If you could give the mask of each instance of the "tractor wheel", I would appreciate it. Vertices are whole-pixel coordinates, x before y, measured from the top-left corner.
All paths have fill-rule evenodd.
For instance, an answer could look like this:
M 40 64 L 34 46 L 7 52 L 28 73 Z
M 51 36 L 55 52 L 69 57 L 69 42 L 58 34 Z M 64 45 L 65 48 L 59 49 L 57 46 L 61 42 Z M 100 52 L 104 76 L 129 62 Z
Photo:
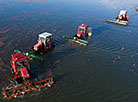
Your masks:
M 75 40 L 77 40 L 77 37 L 72 38 Z
M 23 79 L 21 78 L 16 78 L 15 81 L 17 85 L 23 83 Z
M 49 46 L 49 50 L 52 46 L 52 45 L 51 43 Z
M 11 68 L 11 71 L 13 75 L 14 73 L 13 68 Z
M 46 52 L 43 50 L 39 53 L 42 55 Z
M 34 51 L 33 46 L 30 50 L 30 53 L 34 53 Z
M 78 38 L 81 39 L 83 38 L 82 35 Z

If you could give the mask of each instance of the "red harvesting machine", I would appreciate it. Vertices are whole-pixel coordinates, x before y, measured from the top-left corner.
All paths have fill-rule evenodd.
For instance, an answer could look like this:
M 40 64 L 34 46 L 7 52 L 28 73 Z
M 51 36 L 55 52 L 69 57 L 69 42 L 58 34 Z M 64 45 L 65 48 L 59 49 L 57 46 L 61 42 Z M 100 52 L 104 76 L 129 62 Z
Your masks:
M 17 84 L 11 87 L 5 87 L 7 88 L 3 90 L 3 91 L 4 98 L 8 98 L 7 99 L 9 98 L 16 97 L 19 95 L 22 95 L 28 92 L 29 92 L 42 88 L 48 86 L 49 88 L 52 84 L 53 86 L 53 77 L 50 77 L 36 82 L 32 82 L 31 80 L 32 78 L 31 76 L 29 63 L 26 56 L 22 53 L 20 53 L 22 52 L 11 55 L 12 57 L 11 63 L 12 69 L 11 67 L 12 71 L 13 75 L 14 73 L 14 80 L 16 83 Z

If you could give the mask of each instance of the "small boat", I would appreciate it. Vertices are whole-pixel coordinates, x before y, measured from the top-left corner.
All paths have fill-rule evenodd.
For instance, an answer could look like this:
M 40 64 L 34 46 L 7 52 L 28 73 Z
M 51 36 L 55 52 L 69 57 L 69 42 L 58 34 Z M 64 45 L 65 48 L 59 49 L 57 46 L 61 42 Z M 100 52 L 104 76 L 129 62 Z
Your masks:
M 128 25 L 128 21 L 121 20 L 115 19 L 110 19 L 108 20 L 107 21 L 107 22 L 116 23 L 116 24 L 125 25 L 125 26 Z

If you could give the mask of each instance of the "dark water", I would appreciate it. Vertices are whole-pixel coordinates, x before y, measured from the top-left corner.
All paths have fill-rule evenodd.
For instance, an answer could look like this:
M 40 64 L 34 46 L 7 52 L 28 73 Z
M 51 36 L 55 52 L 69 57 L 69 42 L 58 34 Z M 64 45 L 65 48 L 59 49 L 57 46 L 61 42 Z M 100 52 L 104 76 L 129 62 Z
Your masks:
M 8 80 L 11 76 L 10 67 L 10 56 L 13 52 L 14 49 L 19 49 L 25 51 L 27 51 L 36 43 L 37 35 L 38 34 L 45 31 L 53 33 L 53 38 L 55 41 L 56 48 L 53 51 L 44 56 L 46 62 L 42 63 L 38 61 L 30 62 L 33 73 L 39 78 L 46 77 L 49 70 L 51 70 L 54 76 L 55 82 L 52 88 L 44 89 L 39 92 L 34 92 L 29 94 L 23 98 L 19 98 L 11 100 L 2 100 L 2 95 L 0 99 L 1 101 L 18 102 L 137 102 L 138 98 L 138 59 L 138 12 L 136 12 L 135 8 L 138 7 L 138 1 L 134 0 L 118 0 L 114 1 L 108 0 L 101 0 L 99 1 L 93 0 L 29 0 L 1 0 L 0 3 L 0 78 L 0 86 L 1 88 L 8 85 Z M 83 23 L 87 24 L 93 28 L 93 34 L 91 39 L 89 39 L 89 45 L 85 47 L 74 44 L 68 42 L 62 38 L 63 35 L 67 35 L 72 36 L 77 33 L 77 27 Z M 128 26 L 123 26 L 112 24 L 105 22 L 108 18 L 115 18 L 121 9 L 126 9 L 130 11 L 131 15 L 130 22 Z

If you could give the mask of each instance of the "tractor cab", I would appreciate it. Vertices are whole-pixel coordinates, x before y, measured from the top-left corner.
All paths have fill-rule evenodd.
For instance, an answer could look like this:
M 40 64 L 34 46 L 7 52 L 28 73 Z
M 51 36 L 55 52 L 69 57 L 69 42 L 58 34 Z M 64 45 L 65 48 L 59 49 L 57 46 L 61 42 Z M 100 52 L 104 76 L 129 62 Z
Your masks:
M 41 34 L 39 34 L 38 42 L 42 42 L 45 46 L 46 45 L 50 42 L 52 38 L 52 34 L 50 33 L 45 32 Z
M 21 53 L 17 53 L 10 56 L 12 56 L 11 67 L 12 65 L 12 70 L 15 75 L 15 78 L 18 78 L 23 77 L 23 79 L 26 79 L 30 77 L 28 70 L 29 68 L 30 70 L 30 67 L 26 56 Z
M 91 36 L 92 34 L 92 28 L 85 24 L 83 24 L 78 27 L 77 37 L 80 38 L 87 36 Z
M 54 42 L 53 40 L 52 42 L 52 34 L 47 32 L 43 32 L 45 33 L 39 34 L 38 42 L 35 46 L 34 44 L 33 50 L 38 53 L 46 52 L 49 48 L 51 48 Z

